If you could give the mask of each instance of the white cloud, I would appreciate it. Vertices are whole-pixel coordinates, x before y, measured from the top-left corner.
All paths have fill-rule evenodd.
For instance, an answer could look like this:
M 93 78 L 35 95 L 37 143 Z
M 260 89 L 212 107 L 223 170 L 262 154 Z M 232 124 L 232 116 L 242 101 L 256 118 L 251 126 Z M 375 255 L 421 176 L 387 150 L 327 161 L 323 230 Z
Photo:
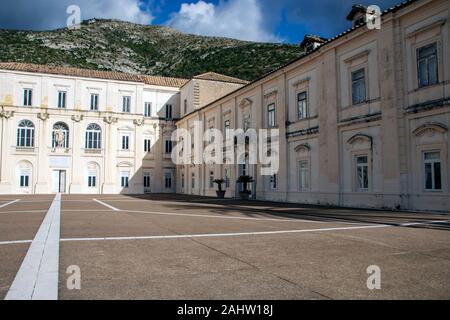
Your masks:
M 168 21 L 168 25 L 180 31 L 201 35 L 227 37 L 245 40 L 267 42 L 279 42 L 279 39 L 267 30 L 262 12 L 256 0 L 234 0 L 222 1 L 217 5 L 200 0 L 196 3 L 189 4 L 183 3 L 179 12 L 172 14 L 172 18 Z
M 146 5 L 140 0 L 58 0 L 1 0 L 0 17 L 0 28 L 17 29 L 27 29 L 40 30 L 57 28 L 66 26 L 67 15 L 66 10 L 68 6 L 73 5 L 79 6 L 81 10 L 81 18 L 84 20 L 92 18 L 110 18 L 123 20 L 143 24 L 150 24 L 153 18 L 148 5 Z
M 149 10 L 141 10 L 141 0 L 116 0 L 112 1 L 108 0 L 95 1 L 89 0 L 82 0 L 83 3 L 80 7 L 82 11 L 82 16 L 84 20 L 85 16 L 90 17 L 118 19 L 143 24 L 149 24 L 152 22 L 153 18 Z

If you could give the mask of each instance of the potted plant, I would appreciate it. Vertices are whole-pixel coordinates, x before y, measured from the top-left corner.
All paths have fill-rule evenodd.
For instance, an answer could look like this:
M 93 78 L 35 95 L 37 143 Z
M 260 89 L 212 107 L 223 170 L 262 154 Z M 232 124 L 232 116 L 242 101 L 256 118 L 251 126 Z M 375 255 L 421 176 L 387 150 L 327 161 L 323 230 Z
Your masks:
M 225 192 L 222 188 L 223 183 L 225 183 L 225 180 L 223 179 L 217 179 L 212 182 L 216 183 L 218 186 L 218 190 L 216 192 L 218 198 L 220 199 L 224 199 L 226 191 Z
M 243 184 L 242 185 L 243 187 L 241 192 L 239 192 L 241 199 L 246 200 L 248 200 L 251 194 L 251 192 L 252 191 L 248 190 L 248 185 L 249 183 L 253 183 L 254 181 L 253 177 L 247 175 L 243 175 L 242 177 L 241 175 L 237 181 L 237 183 Z

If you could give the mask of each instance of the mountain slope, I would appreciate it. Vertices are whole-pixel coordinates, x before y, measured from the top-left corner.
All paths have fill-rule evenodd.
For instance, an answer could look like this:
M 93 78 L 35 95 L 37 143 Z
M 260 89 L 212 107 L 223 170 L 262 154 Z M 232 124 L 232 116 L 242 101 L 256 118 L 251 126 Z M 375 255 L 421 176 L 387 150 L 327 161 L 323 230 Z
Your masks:
M 0 30 L 0 62 L 23 62 L 85 68 L 188 78 L 201 73 L 212 71 L 247 80 L 253 80 L 299 56 L 301 52 L 299 46 L 280 44 L 255 43 L 224 38 L 196 36 L 182 33 L 164 26 L 147 26 L 114 20 L 93 20 L 83 22 L 79 30 L 61 29 L 43 32 Z

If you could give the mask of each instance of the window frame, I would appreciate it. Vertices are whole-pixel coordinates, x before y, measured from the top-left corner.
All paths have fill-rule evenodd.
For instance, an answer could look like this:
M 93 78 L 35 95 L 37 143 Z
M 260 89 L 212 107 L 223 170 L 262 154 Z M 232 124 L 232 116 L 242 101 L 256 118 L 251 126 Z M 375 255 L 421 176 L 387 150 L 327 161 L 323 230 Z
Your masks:
M 355 188 L 356 192 L 369 192 L 370 190 L 371 178 L 371 171 L 370 164 L 371 160 L 370 155 L 365 153 L 360 153 L 362 154 L 355 154 L 354 157 L 354 164 L 355 184 Z M 367 175 L 367 187 L 363 186 L 363 187 L 360 186 L 359 171 L 360 168 L 364 168 L 366 167 L 367 169 L 366 173 Z M 366 164 L 358 163 L 358 161 L 359 157 L 360 158 L 366 158 L 367 160 Z M 362 172 L 364 173 L 364 169 Z
M 144 105 L 144 117 L 147 118 L 151 118 L 152 116 L 153 106 L 152 102 L 145 102 Z
M 30 186 L 30 175 L 28 174 L 20 174 L 19 179 L 19 187 L 22 188 L 29 188 Z
M 417 86 L 419 89 L 428 87 L 433 86 L 439 84 L 439 55 L 438 42 L 434 40 L 433 42 L 420 46 L 416 48 L 416 62 L 417 82 Z M 431 57 L 430 55 L 425 57 L 420 58 L 420 51 L 425 50 L 430 47 L 434 47 L 435 67 L 435 82 L 430 82 L 430 64 L 429 60 Z M 426 62 L 426 67 L 427 75 L 426 73 L 427 83 L 422 85 L 421 79 L 421 62 Z
M 90 106 L 89 110 L 92 111 L 99 111 L 99 94 L 97 93 L 91 93 L 90 96 Z
M 172 120 L 173 120 L 173 105 L 171 104 L 166 104 L 165 107 L 165 119 L 169 121 Z
M 171 154 L 173 150 L 173 141 L 170 139 L 166 139 L 165 142 L 165 154 Z
M 309 118 L 308 93 L 307 89 L 297 93 L 297 120 L 301 121 Z M 302 118 L 300 115 L 300 102 L 304 102 L 303 109 L 304 107 L 304 115 Z M 303 95 L 304 93 L 304 99 L 300 99 L 300 96 Z
M 102 130 L 101 126 L 95 123 L 91 123 L 86 127 L 85 134 L 86 132 L 85 139 L 85 149 L 90 150 L 101 150 L 102 146 Z M 95 129 L 88 129 L 91 127 L 95 127 Z
M 88 174 L 88 188 L 97 188 L 97 175 Z
M 309 159 L 299 159 L 298 162 L 298 189 L 300 192 L 309 191 L 310 189 L 310 163 L 311 163 Z M 302 172 L 305 172 L 306 185 L 302 187 Z M 302 168 L 302 163 L 306 163 L 306 168 Z
M 267 124 L 268 128 L 272 128 L 276 127 L 276 104 L 274 103 L 269 103 L 267 106 Z
M 131 112 L 131 96 L 125 95 L 123 96 L 122 97 L 122 113 L 130 114 Z
M 32 107 L 33 105 L 33 89 L 31 88 L 23 88 L 23 106 L 26 107 Z
M 151 188 L 151 173 L 149 172 L 144 172 L 143 179 L 144 192 L 145 191 L 149 191 Z
M 59 109 L 63 110 L 67 109 L 67 91 L 61 90 L 59 90 L 57 96 L 57 109 Z
M 121 171 L 120 176 L 120 184 L 121 188 L 129 188 L 130 171 Z
M 172 189 L 173 185 L 173 176 L 172 172 L 166 172 L 164 175 L 165 185 L 165 189 Z
M 147 137 L 145 137 L 144 140 L 144 152 L 147 153 L 151 153 L 152 145 L 152 139 Z
M 25 119 L 19 122 L 17 126 L 16 137 L 16 145 L 17 147 L 26 148 L 34 148 L 35 146 L 36 128 L 33 122 L 29 120 Z M 24 125 L 26 124 L 27 126 Z
M 422 150 L 422 165 L 423 187 L 424 192 L 444 192 L 444 180 L 445 178 L 443 174 L 444 172 L 442 156 L 442 150 Z M 427 172 L 426 167 L 427 163 L 431 165 L 431 177 L 432 189 L 427 188 Z M 435 170 L 436 170 L 435 164 L 439 163 L 440 184 L 440 188 L 436 188 L 436 174 Z M 439 160 L 433 159 L 426 159 L 426 154 L 439 153 Z
M 351 99 L 352 105 L 359 105 L 367 103 L 368 94 L 367 89 L 367 69 L 364 65 L 363 67 L 357 67 L 353 70 L 350 72 L 351 90 Z M 355 100 L 355 84 L 361 82 L 362 80 L 363 89 L 362 91 L 364 95 L 363 99 Z M 363 77 L 361 78 L 354 79 L 354 75 L 359 72 L 363 71 Z

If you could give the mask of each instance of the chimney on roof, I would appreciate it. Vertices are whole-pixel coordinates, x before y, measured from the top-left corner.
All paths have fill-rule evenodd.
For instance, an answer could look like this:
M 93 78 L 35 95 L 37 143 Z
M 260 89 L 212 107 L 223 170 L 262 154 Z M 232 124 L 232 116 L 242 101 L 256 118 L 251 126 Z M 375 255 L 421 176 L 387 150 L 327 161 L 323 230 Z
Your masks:
M 328 39 L 314 35 L 305 35 L 304 39 L 303 40 L 300 45 L 300 46 L 305 52 L 309 52 L 314 50 L 325 43 Z
M 355 27 L 359 25 L 361 25 L 367 22 L 366 20 L 366 16 L 368 8 L 369 7 L 359 4 L 357 5 L 353 5 L 351 10 L 348 15 L 346 19 L 352 22 L 352 26 Z

